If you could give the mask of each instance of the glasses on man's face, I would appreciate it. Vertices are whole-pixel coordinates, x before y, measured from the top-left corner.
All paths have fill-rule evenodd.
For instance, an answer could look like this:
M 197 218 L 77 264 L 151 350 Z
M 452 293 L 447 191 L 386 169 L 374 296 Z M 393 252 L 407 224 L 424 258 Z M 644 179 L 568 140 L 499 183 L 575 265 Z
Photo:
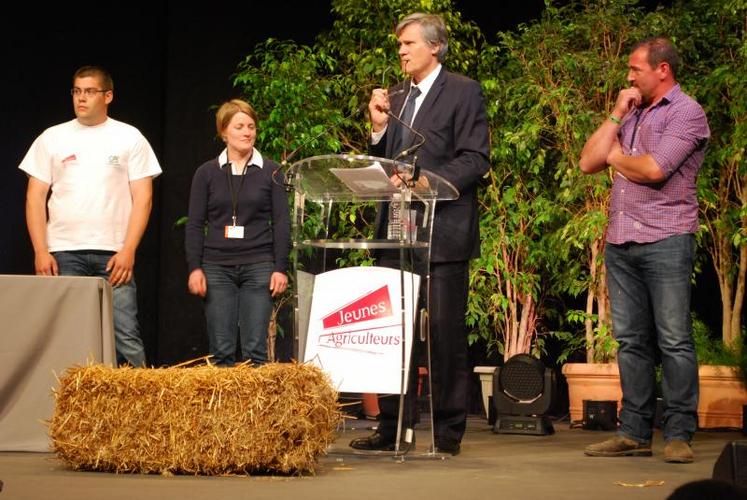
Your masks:
M 83 89 L 75 87 L 70 90 L 70 94 L 73 96 L 79 96 L 84 95 L 87 97 L 92 97 L 99 93 L 104 93 L 108 90 L 102 90 L 94 88 L 87 88 Z

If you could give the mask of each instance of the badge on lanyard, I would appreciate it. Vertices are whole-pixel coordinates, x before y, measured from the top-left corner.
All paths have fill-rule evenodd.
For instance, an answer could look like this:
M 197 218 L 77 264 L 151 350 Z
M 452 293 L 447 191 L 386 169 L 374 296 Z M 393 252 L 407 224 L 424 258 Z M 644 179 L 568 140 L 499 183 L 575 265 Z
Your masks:
M 230 239 L 244 239 L 244 226 L 228 225 L 225 228 L 225 238 Z

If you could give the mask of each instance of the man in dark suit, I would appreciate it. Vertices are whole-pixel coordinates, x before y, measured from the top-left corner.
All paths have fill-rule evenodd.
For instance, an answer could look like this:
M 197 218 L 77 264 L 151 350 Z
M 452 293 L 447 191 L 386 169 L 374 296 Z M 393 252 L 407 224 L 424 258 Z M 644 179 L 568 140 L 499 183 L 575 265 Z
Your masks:
M 369 103 L 372 131 L 370 152 L 376 156 L 396 158 L 419 139 L 396 120 L 390 120 L 389 110 L 424 136 L 425 141 L 417 151 L 417 165 L 450 181 L 460 191 L 459 199 L 437 204 L 432 240 L 430 272 L 430 330 L 432 357 L 432 390 L 434 409 L 434 432 L 437 451 L 458 454 L 466 425 L 470 371 L 467 348 L 465 317 L 467 303 L 469 259 L 477 257 L 480 249 L 478 209 L 476 191 L 479 180 L 489 169 L 489 142 L 485 108 L 479 83 L 443 69 L 441 64 L 448 47 L 446 26 L 438 15 L 415 13 L 404 18 L 396 28 L 402 70 L 409 78 L 391 89 L 375 89 Z M 350 447 L 367 450 L 391 450 L 395 448 L 397 420 L 397 399 L 381 398 L 380 425 L 374 435 L 353 440 Z M 408 397 L 403 426 L 413 428 L 413 397 Z M 410 375 L 411 388 L 416 377 Z M 412 441 L 405 438 L 408 450 Z M 416 392 L 408 389 L 408 396 Z

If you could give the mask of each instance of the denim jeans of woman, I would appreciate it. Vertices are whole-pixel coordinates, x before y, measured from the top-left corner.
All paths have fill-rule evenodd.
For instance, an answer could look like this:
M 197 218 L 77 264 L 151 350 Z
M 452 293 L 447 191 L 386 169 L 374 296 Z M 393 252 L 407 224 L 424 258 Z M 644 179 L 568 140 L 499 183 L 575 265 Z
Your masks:
M 698 381 L 698 370 L 692 334 L 690 310 L 690 277 L 693 269 L 694 249 L 694 236 L 689 233 L 646 244 L 606 245 L 605 261 L 608 273 L 608 284 L 615 338 L 619 343 L 618 358 L 623 396 L 619 434 L 642 443 L 650 442 L 656 406 L 656 390 L 655 373 L 657 345 L 661 353 L 664 432 L 665 442 L 674 439 L 690 441 L 697 427 Z
M 220 366 L 232 366 L 236 360 L 237 337 L 241 339 L 241 351 L 243 360 L 251 360 L 252 364 L 261 365 L 267 362 L 267 333 L 272 310 L 272 299 L 269 287 L 273 266 L 272 261 L 254 264 L 234 265 L 202 264 L 207 281 L 207 293 L 205 302 L 209 347 L 213 363 Z
M 137 316 L 138 309 L 136 284 L 134 278 L 129 283 L 113 286 L 113 317 L 117 362 L 121 364 L 127 362 L 136 367 L 146 366 L 146 360 L 143 342 L 140 336 L 140 331 Z M 94 276 L 109 279 L 109 274 L 106 270 L 106 265 L 114 253 L 101 251 L 70 251 L 54 252 L 54 256 L 57 262 L 60 276 Z

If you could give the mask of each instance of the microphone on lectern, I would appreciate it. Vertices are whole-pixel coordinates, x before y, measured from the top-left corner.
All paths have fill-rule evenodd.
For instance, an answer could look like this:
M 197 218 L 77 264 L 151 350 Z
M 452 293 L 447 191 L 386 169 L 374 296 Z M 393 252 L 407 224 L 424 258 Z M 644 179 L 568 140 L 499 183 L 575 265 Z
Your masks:
M 402 120 L 390 111 L 386 114 L 408 129 L 410 133 L 417 137 L 418 142 L 403 150 L 394 156 L 393 160 L 397 161 L 410 155 L 414 155 L 420 147 L 421 147 L 425 144 L 426 140 L 425 136 L 408 124 Z M 413 163 L 413 171 L 411 180 L 415 182 L 419 179 L 420 168 L 417 162 L 417 158 L 414 156 Z

